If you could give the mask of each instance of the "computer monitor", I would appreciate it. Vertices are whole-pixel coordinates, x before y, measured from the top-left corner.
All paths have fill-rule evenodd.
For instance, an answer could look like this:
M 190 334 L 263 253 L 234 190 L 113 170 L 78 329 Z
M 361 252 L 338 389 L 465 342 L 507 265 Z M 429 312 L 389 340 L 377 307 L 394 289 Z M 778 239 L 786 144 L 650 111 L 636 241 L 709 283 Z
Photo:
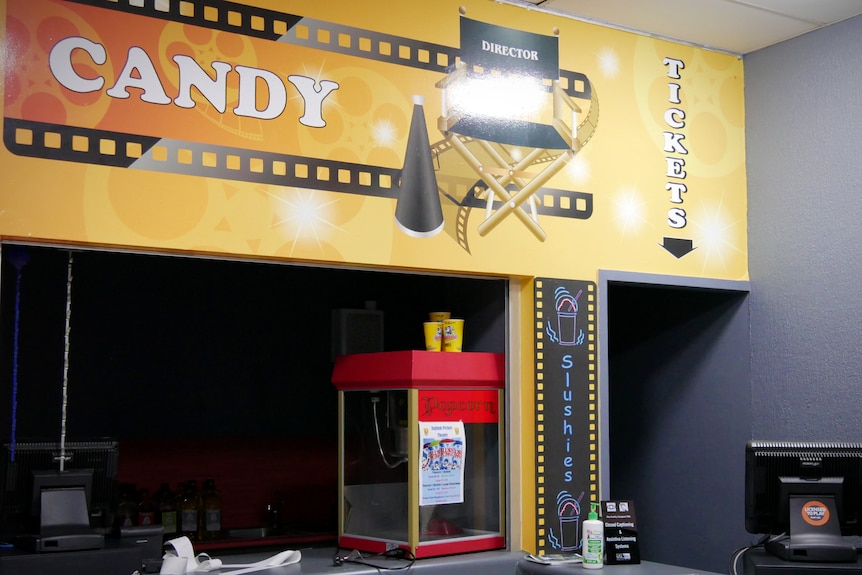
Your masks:
M 34 470 L 31 493 L 30 514 L 32 525 L 30 532 L 16 537 L 15 546 L 28 551 L 43 552 L 56 552 L 101 549 L 104 545 L 104 534 L 98 533 L 90 526 L 89 511 L 94 473 L 94 469 L 78 469 L 74 470 Z
M 745 525 L 747 532 L 772 536 L 764 545 L 767 551 L 787 561 L 824 562 L 857 562 L 857 552 L 854 546 L 845 540 L 843 536 L 862 535 L 862 443 L 814 442 L 777 442 L 752 440 L 746 444 L 745 476 Z
M 31 498 L 29 504 L 29 517 L 33 531 L 44 531 L 46 516 L 51 526 L 83 523 L 90 528 L 89 511 L 92 495 L 94 469 L 76 469 L 63 471 L 53 470 L 32 470 Z M 83 521 L 79 521 L 80 517 L 83 509 Z
M 65 443 L 63 473 L 59 475 L 61 451 L 59 442 L 45 441 L 8 443 L 3 445 L 0 463 L 0 534 L 11 536 L 35 532 L 38 526 L 36 522 L 41 519 L 41 493 L 53 484 L 55 488 L 83 488 L 90 527 L 96 532 L 104 535 L 112 532 L 118 499 L 117 476 L 118 454 L 118 442 L 114 440 L 96 440 L 92 441 L 70 441 Z

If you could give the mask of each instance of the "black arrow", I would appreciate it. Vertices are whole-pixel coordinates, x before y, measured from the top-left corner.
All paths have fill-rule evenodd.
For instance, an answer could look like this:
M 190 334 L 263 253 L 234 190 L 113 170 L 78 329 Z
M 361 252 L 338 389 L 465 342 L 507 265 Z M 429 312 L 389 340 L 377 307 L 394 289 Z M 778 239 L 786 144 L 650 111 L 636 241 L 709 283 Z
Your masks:
M 678 259 L 686 255 L 695 249 L 692 240 L 688 239 L 664 237 L 661 246 Z

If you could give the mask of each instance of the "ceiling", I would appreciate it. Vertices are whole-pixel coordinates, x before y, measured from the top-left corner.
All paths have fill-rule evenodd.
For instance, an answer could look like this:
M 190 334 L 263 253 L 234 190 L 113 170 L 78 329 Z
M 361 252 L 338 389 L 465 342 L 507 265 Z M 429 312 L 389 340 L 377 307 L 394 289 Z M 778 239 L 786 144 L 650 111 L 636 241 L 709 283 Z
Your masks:
M 504 3 L 522 6 L 586 21 L 739 55 L 743 55 L 857 15 L 862 14 L 862 0 L 497 0 Z

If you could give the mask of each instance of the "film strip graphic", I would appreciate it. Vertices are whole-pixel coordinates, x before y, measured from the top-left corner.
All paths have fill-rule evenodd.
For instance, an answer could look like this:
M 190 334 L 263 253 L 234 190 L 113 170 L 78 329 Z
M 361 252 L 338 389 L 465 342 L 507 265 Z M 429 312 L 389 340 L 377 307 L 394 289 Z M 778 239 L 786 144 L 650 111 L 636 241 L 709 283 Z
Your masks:
M 313 158 L 144 136 L 5 118 L 3 132 L 5 146 L 16 155 L 63 160 L 116 167 L 235 180 L 294 187 L 334 191 L 390 198 L 396 198 L 401 170 Z
M 247 36 L 270 40 L 277 40 L 284 35 L 300 21 L 302 17 L 232 2 L 216 0 L 66 0 L 68 2 L 183 23 L 224 31 L 240 33 Z
M 540 215 L 547 215 L 580 219 L 588 219 L 592 214 L 593 205 L 592 195 L 587 193 L 553 188 L 542 188 L 536 194 L 538 201 L 536 207 L 536 213 Z M 487 208 L 487 185 L 479 179 L 472 188 L 471 192 L 466 195 L 459 205 L 468 208 Z M 498 209 L 504 202 L 494 199 L 492 206 L 493 210 Z M 506 188 L 513 192 L 517 192 L 517 187 L 511 185 Z M 521 209 L 526 209 L 523 205 Z
M 598 438 L 598 390 L 596 348 L 596 288 L 593 282 L 536 278 L 534 291 L 535 301 L 536 455 L 536 525 L 537 549 L 539 553 L 576 552 L 580 545 L 578 526 L 586 518 L 590 501 L 599 501 Z

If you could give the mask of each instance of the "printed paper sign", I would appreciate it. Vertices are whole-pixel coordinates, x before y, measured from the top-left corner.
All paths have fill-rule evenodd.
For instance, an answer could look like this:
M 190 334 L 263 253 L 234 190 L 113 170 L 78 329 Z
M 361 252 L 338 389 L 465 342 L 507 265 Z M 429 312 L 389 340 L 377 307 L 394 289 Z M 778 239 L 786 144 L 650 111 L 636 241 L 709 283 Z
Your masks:
M 466 443 L 463 422 L 425 422 L 419 421 L 419 431 L 421 459 L 419 491 L 420 495 L 420 506 L 459 503 L 464 502 L 464 466 L 466 454 Z

